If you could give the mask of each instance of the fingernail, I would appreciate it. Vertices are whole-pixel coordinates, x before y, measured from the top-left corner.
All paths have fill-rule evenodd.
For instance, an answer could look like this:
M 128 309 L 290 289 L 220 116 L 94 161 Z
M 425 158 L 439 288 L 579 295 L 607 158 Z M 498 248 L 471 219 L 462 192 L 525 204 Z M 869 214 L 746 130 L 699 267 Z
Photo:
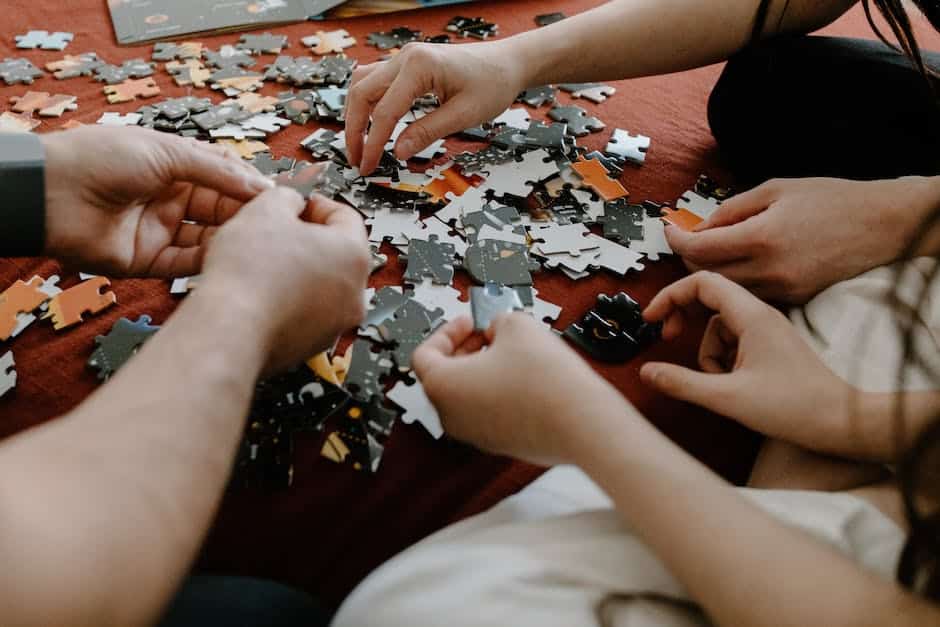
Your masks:
M 253 176 L 248 179 L 248 183 L 250 187 L 259 191 L 263 191 L 271 189 L 275 187 L 275 182 L 271 179 L 261 176 Z

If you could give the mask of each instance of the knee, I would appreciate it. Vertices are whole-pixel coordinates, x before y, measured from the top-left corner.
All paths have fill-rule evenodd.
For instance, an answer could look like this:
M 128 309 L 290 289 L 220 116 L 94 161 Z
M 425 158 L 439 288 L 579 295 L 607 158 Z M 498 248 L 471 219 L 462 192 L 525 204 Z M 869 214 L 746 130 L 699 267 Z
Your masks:
M 746 122 L 748 117 L 765 117 L 766 108 L 771 104 L 765 96 L 766 86 L 773 80 L 774 68 L 772 61 L 777 51 L 772 41 L 764 44 L 747 48 L 729 59 L 709 96 L 707 111 L 708 121 L 713 135 L 719 144 L 725 143 L 747 126 Z

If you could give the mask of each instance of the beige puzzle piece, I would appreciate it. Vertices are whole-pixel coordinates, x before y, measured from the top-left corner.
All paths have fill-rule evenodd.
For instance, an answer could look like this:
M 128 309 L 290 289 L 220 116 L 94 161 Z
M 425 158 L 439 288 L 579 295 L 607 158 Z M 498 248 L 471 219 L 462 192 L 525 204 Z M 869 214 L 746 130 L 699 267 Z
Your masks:
M 130 79 L 118 84 L 105 86 L 103 90 L 107 97 L 109 103 L 114 104 L 130 102 L 138 98 L 148 98 L 156 96 L 161 93 L 159 88 L 153 78 L 144 78 L 142 79 Z

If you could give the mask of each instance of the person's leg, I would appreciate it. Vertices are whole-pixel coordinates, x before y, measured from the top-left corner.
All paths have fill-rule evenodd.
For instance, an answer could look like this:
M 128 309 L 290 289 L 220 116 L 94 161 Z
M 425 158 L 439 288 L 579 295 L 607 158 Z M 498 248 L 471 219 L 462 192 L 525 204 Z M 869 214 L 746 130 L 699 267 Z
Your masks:
M 186 580 L 160 622 L 158 627 L 255 627 L 261 625 L 268 627 L 327 627 L 331 617 L 307 594 L 272 581 L 243 577 L 196 575 Z
M 902 54 L 874 41 L 805 36 L 781 38 L 755 46 L 736 55 L 728 63 L 709 100 L 709 122 L 721 150 L 735 174 L 744 182 L 755 183 L 771 178 L 825 176 L 858 179 L 891 178 L 906 175 L 940 175 L 940 102 L 922 77 Z M 940 69 L 940 53 L 925 53 L 926 62 Z

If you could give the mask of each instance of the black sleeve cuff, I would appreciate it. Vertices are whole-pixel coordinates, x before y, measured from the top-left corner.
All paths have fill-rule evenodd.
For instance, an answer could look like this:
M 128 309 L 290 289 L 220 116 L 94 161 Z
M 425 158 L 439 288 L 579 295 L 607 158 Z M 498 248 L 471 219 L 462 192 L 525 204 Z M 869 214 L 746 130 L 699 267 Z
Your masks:
M 43 253 L 45 241 L 45 160 L 43 147 L 39 137 L 31 133 L 0 133 L 0 256 L 37 256 Z

